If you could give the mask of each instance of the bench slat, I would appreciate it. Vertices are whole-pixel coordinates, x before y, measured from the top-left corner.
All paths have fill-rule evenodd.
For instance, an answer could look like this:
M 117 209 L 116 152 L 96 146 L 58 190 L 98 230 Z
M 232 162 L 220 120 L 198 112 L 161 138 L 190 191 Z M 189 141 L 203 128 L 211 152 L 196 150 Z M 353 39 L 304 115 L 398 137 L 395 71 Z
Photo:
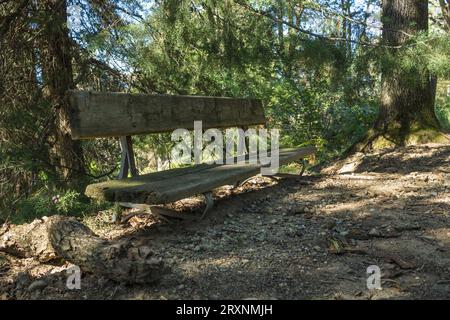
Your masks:
M 240 165 L 236 164 L 232 165 L 213 165 L 202 164 L 189 167 L 181 168 L 147 174 L 137 177 L 120 180 L 115 180 L 89 185 L 86 190 L 85 194 L 92 198 L 109 201 L 126 202 L 146 204 L 164 204 L 172 202 L 209 191 L 224 185 L 230 185 L 256 175 L 260 173 L 261 165 L 244 164 Z M 313 147 L 304 147 L 306 148 L 280 150 L 280 165 L 286 164 L 290 162 L 298 160 L 315 153 L 316 149 Z
M 68 91 L 71 135 L 73 139 L 87 139 L 101 137 L 111 137 L 153 133 L 170 132 L 178 128 L 193 129 L 194 121 L 202 120 L 203 129 L 216 128 L 241 127 L 265 124 L 266 121 L 261 100 L 251 99 L 187 96 L 158 95 L 140 94 L 87 92 L 83 91 Z

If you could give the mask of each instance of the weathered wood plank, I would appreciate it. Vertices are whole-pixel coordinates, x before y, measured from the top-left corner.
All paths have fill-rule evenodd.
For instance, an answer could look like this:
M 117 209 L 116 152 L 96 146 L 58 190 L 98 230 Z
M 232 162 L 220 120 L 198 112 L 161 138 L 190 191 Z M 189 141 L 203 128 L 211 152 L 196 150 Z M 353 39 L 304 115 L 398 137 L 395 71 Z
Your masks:
M 266 122 L 261 101 L 254 99 L 247 99 L 208 97 L 159 95 L 114 93 L 107 93 L 76 91 L 68 91 L 71 135 L 73 139 L 85 139 L 99 137 L 109 137 L 151 133 L 169 132 L 179 128 L 193 129 L 194 121 L 202 120 L 203 129 L 214 128 L 239 127 L 264 124 Z
M 261 164 L 211 165 L 201 164 L 195 166 L 164 171 L 121 180 L 113 180 L 88 186 L 85 193 L 88 197 L 109 201 L 140 203 L 151 204 L 163 204 L 172 202 L 209 191 L 224 185 L 232 185 L 238 181 L 242 181 L 260 173 Z M 313 147 L 304 147 L 306 148 L 294 149 L 280 150 L 280 165 L 286 164 L 290 162 L 298 160 L 315 153 L 316 149 Z

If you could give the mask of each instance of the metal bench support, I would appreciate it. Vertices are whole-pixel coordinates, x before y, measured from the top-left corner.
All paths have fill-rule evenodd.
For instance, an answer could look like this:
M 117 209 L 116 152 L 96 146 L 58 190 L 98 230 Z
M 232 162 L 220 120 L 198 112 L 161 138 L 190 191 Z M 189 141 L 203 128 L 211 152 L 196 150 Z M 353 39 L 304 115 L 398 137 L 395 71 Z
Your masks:
M 205 200 L 206 206 L 201 217 L 203 220 L 207 213 L 208 212 L 212 209 L 214 204 L 214 200 L 213 197 L 212 192 L 207 192 L 203 194 Z
M 118 178 L 120 179 L 124 179 L 128 177 L 128 173 L 131 173 L 131 176 L 134 177 L 138 175 L 135 162 L 135 158 L 133 149 L 131 136 L 120 136 L 120 144 L 122 152 L 121 166 Z
M 300 170 L 299 176 L 303 176 L 304 172 L 305 172 L 306 166 L 307 164 L 305 159 L 301 159 L 300 162 L 301 168 L 301 172 Z
M 132 140 L 131 136 L 120 136 L 119 140 L 122 153 L 121 158 L 121 164 L 118 179 L 123 179 L 127 178 L 129 173 L 130 173 L 132 177 L 138 176 L 138 173 L 136 167 L 134 153 L 132 144 Z M 112 216 L 111 221 L 114 223 L 119 223 L 120 219 L 118 210 L 115 210 Z M 119 206 L 120 204 L 115 203 Z

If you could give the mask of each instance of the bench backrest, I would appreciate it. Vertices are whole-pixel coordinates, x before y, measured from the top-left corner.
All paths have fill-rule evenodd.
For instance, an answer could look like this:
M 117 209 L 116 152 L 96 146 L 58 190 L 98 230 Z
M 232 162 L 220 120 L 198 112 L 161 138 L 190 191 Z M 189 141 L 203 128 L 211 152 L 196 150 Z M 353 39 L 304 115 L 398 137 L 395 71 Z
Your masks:
M 178 128 L 193 129 L 194 121 L 202 120 L 202 129 L 214 128 L 243 127 L 265 124 L 266 121 L 261 101 L 254 99 L 245 99 L 210 97 L 138 94 L 89 92 L 83 91 L 69 91 L 69 110 L 71 134 L 73 139 L 84 139 L 102 137 L 129 136 L 139 134 L 170 132 Z

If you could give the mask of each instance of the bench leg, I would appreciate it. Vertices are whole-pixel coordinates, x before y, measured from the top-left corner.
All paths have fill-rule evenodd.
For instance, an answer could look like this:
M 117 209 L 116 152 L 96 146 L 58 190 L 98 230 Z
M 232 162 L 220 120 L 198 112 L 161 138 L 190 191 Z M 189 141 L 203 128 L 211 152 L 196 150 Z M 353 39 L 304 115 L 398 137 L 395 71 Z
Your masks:
M 212 208 L 214 204 L 214 200 L 212 194 L 212 192 L 205 192 L 207 193 L 203 193 L 203 195 L 205 199 L 206 206 L 202 214 L 201 219 L 204 219 L 205 215 L 206 217 L 207 212 L 209 212 Z
M 116 204 L 115 202 L 114 210 L 111 216 L 111 223 L 115 223 L 119 224 L 127 222 L 128 220 L 134 216 L 145 213 L 151 213 L 151 206 L 143 204 L 137 204 L 121 202 L 117 202 Z M 123 217 L 121 212 L 121 208 L 124 208 L 139 209 L 139 210 L 127 215 Z
M 119 203 L 115 203 L 113 210 L 113 212 L 111 216 L 111 223 L 120 223 L 121 217 L 121 204 Z
M 248 178 L 244 180 L 242 180 L 236 181 L 234 185 L 233 184 L 233 189 L 237 189 L 236 188 L 243 185 L 250 180 L 254 178 L 255 177 L 252 177 Z
M 139 204 L 125 203 L 121 202 L 116 204 L 123 207 L 140 209 L 140 210 L 134 213 L 130 214 L 122 219 L 121 220 L 118 213 L 113 214 L 113 219 L 112 217 L 113 222 L 119 222 L 123 223 L 130 219 L 132 217 L 139 214 L 146 213 L 152 213 L 152 208 L 153 206 L 143 204 Z M 204 218 L 208 212 L 212 209 L 214 205 L 214 201 L 213 197 L 212 192 L 206 192 L 202 194 L 204 198 L 206 206 L 202 214 L 201 219 L 205 219 Z
M 132 177 L 138 176 L 138 173 L 136 167 L 135 159 L 132 142 L 131 136 L 123 136 L 119 139 L 122 152 L 121 165 L 119 174 L 118 179 L 124 179 L 128 177 L 128 173 L 130 172 Z
M 119 213 L 115 211 L 115 213 L 114 211 L 111 217 L 111 223 L 119 223 L 120 219 L 120 213 Z
M 301 170 L 299 174 L 299 176 L 302 176 L 304 174 L 306 167 L 306 161 L 305 159 L 301 159 L 300 162 L 301 166 Z

